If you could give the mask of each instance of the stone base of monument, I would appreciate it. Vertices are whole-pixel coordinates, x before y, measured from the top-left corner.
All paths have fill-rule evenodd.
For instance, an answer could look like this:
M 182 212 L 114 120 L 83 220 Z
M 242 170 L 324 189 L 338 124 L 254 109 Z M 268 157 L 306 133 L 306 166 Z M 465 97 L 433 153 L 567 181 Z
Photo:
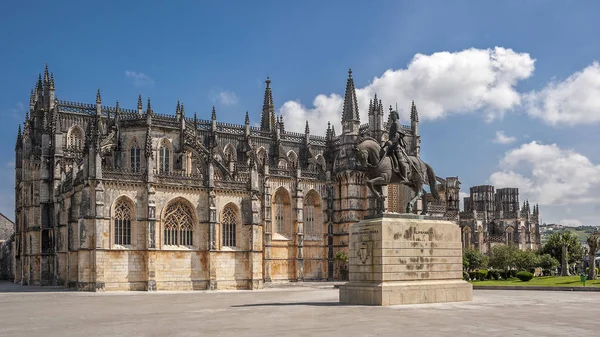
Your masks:
M 387 213 L 381 216 L 365 219 L 350 226 L 349 269 L 349 282 L 339 287 L 339 301 L 344 304 L 385 306 L 390 305 L 449 302 L 472 301 L 472 285 L 462 279 L 462 255 L 461 232 L 458 225 L 449 221 L 432 219 L 410 214 L 399 214 Z

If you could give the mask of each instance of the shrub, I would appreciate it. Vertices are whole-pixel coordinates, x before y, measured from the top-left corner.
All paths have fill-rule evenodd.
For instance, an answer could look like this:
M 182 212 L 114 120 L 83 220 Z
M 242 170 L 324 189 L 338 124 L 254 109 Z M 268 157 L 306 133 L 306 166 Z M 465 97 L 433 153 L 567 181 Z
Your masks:
M 599 268 L 595 268 L 595 272 L 597 276 L 599 273 Z M 589 267 L 586 267 L 586 274 L 589 273 Z
M 517 277 L 517 272 L 518 274 L 517 270 L 510 270 L 509 272 L 509 276 L 513 278 L 516 277 Z
M 533 278 L 533 274 L 529 272 L 525 271 L 519 271 L 515 276 L 523 282 L 525 282 L 529 281 Z
M 469 273 L 468 273 L 464 271 L 463 272 L 463 279 L 467 281 L 470 280 Z
M 482 281 L 484 281 L 485 280 L 488 273 L 488 271 L 486 270 L 478 270 L 477 273 L 477 280 Z
M 500 272 L 497 270 L 488 270 L 488 279 L 492 279 L 497 280 L 500 278 Z
M 472 271 L 467 274 L 469 274 L 469 278 L 472 280 L 476 280 L 476 272 Z

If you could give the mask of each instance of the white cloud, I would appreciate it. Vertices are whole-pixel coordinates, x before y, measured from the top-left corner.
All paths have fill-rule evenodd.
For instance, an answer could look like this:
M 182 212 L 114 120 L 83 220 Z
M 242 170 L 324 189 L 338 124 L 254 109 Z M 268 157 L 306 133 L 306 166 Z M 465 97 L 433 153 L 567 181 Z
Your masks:
M 217 98 L 222 105 L 228 106 L 237 104 L 238 100 L 237 96 L 234 92 L 226 91 L 222 91 L 218 94 Z
M 584 124 L 600 122 L 600 65 L 597 61 L 580 71 L 573 74 L 561 82 L 552 82 L 548 84 L 540 91 L 532 91 L 524 96 L 524 101 L 527 112 L 530 116 L 540 119 L 549 124 L 554 126 L 562 124 L 571 126 L 580 124 Z
M 566 226 L 570 226 L 575 227 L 581 226 L 583 224 L 580 220 L 574 219 L 561 219 L 559 222 L 559 224 Z
M 519 187 L 521 199 L 528 199 L 533 202 L 543 205 L 567 205 L 600 202 L 600 165 L 593 164 L 588 158 L 574 151 L 559 148 L 556 144 L 546 145 L 534 141 L 506 152 L 500 163 L 502 170 L 492 173 L 489 181 L 498 188 L 507 187 Z
M 140 72 L 136 72 L 127 70 L 125 72 L 125 76 L 133 80 L 134 85 L 138 86 L 149 85 L 153 84 L 154 80 L 144 73 Z
M 503 144 L 508 144 L 512 143 L 516 141 L 516 138 L 514 137 L 505 135 L 504 131 L 498 131 L 497 130 L 495 139 L 493 141 L 494 143 Z
M 517 53 L 510 49 L 498 47 L 492 49 L 469 49 L 458 52 L 440 52 L 430 55 L 416 54 L 406 68 L 386 71 L 379 77 L 375 77 L 365 88 L 357 88 L 356 92 L 362 124 L 367 121 L 369 99 L 376 93 L 386 107 L 398 103 L 401 120 L 405 125 L 409 117 L 411 100 L 415 100 L 421 120 L 435 120 L 453 114 L 461 114 L 482 111 L 488 120 L 503 116 L 504 112 L 521 104 L 520 94 L 514 88 L 519 81 L 530 77 L 533 72 L 535 60 L 526 53 Z M 314 133 L 324 134 L 327 120 L 339 127 L 342 112 L 343 96 L 334 93 L 329 95 L 318 95 L 313 102 L 313 107 L 307 107 L 299 102 L 289 101 L 283 104 L 279 111 L 284 116 L 287 127 L 293 131 L 302 132 L 307 119 Z

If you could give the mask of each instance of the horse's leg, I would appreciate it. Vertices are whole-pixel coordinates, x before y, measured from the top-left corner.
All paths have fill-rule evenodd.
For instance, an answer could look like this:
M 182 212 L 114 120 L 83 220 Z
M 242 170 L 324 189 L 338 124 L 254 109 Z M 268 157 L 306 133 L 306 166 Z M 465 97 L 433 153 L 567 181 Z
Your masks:
M 383 197 L 381 189 L 381 185 L 385 183 L 385 179 L 382 177 L 377 177 L 375 178 L 367 181 L 367 185 L 372 192 L 379 200 L 383 199 Z M 379 188 L 377 190 L 375 187 L 376 184 Z
M 422 210 L 421 215 L 427 215 L 427 211 L 428 211 L 427 207 L 426 192 L 423 188 L 422 191 Z

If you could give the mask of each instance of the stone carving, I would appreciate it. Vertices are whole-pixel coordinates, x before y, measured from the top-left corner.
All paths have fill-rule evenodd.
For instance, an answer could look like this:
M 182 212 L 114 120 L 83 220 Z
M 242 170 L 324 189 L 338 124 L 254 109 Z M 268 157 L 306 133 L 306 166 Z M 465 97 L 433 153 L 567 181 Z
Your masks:
M 429 185 L 433 196 L 437 200 L 441 199 L 436 188 L 436 177 L 432 167 L 416 156 L 407 156 L 407 160 L 409 165 L 408 180 L 404 180 L 401 175 L 393 171 L 390 157 L 386 155 L 382 148 L 376 140 L 371 138 L 366 138 L 354 146 L 355 156 L 358 163 L 366 172 L 368 179 L 366 183 L 369 188 L 379 200 L 383 200 L 384 196 L 382 192 L 382 187 L 391 183 L 401 183 L 408 186 L 415 192 L 415 196 L 409 201 L 406 207 L 406 213 L 412 213 L 412 204 L 422 196 L 424 185 Z M 380 208 L 380 213 L 384 210 Z

